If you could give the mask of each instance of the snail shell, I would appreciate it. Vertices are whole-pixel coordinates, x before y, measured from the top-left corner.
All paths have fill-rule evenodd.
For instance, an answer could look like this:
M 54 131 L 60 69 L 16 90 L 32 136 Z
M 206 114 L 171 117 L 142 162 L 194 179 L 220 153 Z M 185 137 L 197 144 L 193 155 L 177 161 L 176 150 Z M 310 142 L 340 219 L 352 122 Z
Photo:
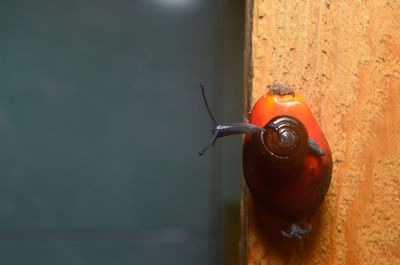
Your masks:
M 264 126 L 264 130 L 260 130 L 252 134 L 251 137 L 252 146 L 258 157 L 267 163 L 277 167 L 285 167 L 294 165 L 303 160 L 307 153 L 309 146 L 309 138 L 307 130 L 302 122 L 293 116 L 285 115 L 281 115 L 273 118 Z

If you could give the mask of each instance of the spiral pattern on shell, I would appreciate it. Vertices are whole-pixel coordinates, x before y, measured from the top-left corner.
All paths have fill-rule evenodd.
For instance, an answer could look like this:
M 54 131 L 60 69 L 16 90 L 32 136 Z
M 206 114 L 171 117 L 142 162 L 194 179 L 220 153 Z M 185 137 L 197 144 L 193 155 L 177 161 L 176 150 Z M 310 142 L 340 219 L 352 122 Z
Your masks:
M 280 115 L 272 119 L 264 126 L 264 130 L 255 132 L 251 136 L 253 149 L 254 149 L 258 157 L 267 163 L 279 167 L 293 166 L 303 160 L 308 150 L 309 142 L 309 138 L 307 130 L 302 122 L 293 116 L 285 115 Z

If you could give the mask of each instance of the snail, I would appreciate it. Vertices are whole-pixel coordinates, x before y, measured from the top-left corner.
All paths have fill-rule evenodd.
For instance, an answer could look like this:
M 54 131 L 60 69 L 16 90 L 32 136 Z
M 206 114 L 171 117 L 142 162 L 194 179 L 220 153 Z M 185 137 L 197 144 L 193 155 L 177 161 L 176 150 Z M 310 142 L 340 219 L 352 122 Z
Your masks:
M 332 157 L 329 145 L 323 133 L 309 108 L 302 97 L 295 93 L 291 86 L 279 84 L 269 87 L 269 92 L 258 100 L 251 111 L 249 122 L 222 124 L 218 123 L 213 114 L 206 99 L 204 88 L 201 84 L 202 96 L 208 113 L 214 124 L 211 137 L 207 145 L 200 151 L 199 155 L 203 155 L 220 137 L 237 134 L 245 134 L 243 146 L 243 174 L 250 192 L 260 204 L 264 208 L 272 214 L 291 222 L 291 232 L 281 231 L 282 235 L 289 238 L 299 238 L 311 231 L 311 222 L 306 229 L 302 229 L 297 223 L 300 219 L 309 217 L 317 211 L 323 200 L 331 182 L 332 166 Z

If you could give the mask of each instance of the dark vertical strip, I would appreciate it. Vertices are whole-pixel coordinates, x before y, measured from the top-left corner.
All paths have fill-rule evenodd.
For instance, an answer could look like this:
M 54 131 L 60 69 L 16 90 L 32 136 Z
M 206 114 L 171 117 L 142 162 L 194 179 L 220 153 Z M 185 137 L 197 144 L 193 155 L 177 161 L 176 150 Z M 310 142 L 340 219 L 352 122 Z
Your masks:
M 251 94 L 253 73 L 252 56 L 252 36 L 253 16 L 254 0 L 246 0 L 245 9 L 245 25 L 244 29 L 245 33 L 244 69 L 244 73 L 243 106 L 243 113 L 245 118 L 247 119 L 250 111 L 252 94 Z M 241 235 L 240 250 L 239 257 L 241 265 L 246 265 L 247 261 L 247 233 L 248 235 L 247 226 L 247 216 L 248 212 L 247 205 L 248 190 L 245 182 L 242 177 L 242 187 L 241 210 L 241 229 L 242 227 Z

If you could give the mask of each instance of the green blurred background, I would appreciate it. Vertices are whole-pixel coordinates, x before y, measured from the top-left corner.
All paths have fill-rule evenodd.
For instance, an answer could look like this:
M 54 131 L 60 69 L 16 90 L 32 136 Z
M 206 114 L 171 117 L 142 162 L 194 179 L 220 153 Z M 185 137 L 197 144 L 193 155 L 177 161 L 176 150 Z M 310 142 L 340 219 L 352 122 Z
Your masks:
M 242 117 L 241 99 L 242 93 L 244 2 L 235 0 L 146 0 L 126 1 L 118 0 L 20 1 L 2 0 L 0 6 L 0 264 L 185 264 L 237 264 L 238 255 L 240 187 L 241 183 L 240 136 L 224 139 L 201 158 L 197 154 L 210 138 L 211 123 L 201 100 L 199 83 L 205 83 L 210 103 L 220 121 L 240 121 Z

